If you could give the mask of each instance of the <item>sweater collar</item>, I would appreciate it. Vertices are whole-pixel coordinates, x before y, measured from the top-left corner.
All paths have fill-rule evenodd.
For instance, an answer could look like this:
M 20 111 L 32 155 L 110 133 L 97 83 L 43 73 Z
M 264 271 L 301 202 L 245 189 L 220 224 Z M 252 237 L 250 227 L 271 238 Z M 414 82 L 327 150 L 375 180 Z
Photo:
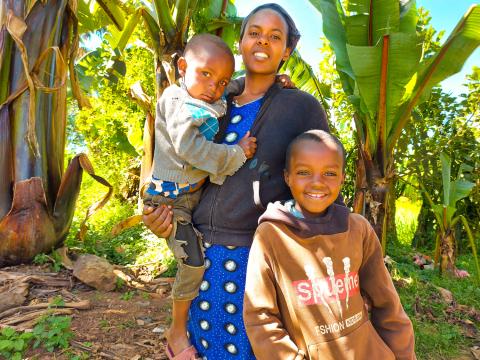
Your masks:
M 266 211 L 259 219 L 259 224 L 266 221 L 281 223 L 286 225 L 296 234 L 301 237 L 310 237 L 318 235 L 330 235 L 345 232 L 348 230 L 348 222 L 349 210 L 347 207 L 340 205 L 334 203 L 327 208 L 326 213 L 321 216 L 300 218 L 294 215 L 285 204 L 278 201 L 277 202 L 269 204 Z

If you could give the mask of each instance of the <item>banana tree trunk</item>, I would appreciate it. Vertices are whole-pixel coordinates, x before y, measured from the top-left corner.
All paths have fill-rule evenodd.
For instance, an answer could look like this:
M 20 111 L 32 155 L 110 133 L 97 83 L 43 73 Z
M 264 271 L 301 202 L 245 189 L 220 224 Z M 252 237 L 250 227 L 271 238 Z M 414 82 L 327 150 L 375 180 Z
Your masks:
M 398 242 L 398 237 L 396 225 L 396 190 L 398 178 L 395 177 L 389 187 L 389 192 L 387 197 L 386 220 L 386 235 L 389 241 Z
M 440 266 L 439 268 L 440 274 L 450 273 L 453 274 L 455 269 L 456 269 L 455 265 L 456 257 L 455 240 L 454 233 L 451 229 L 447 229 L 447 231 L 440 236 Z
M 362 155 L 361 151 L 358 151 L 358 158 L 356 162 L 355 188 L 355 194 L 354 198 L 353 211 L 358 214 L 365 216 L 365 196 L 367 188 L 367 182 L 366 178 L 364 160 L 362 159 Z
M 64 160 L 66 117 L 67 65 L 72 56 L 71 42 L 75 19 L 75 1 L 61 0 L 37 1 L 7 0 L 2 2 L 0 14 L 0 85 L 2 89 L 0 95 L 0 266 L 27 262 L 40 252 L 48 252 L 65 238 L 71 223 L 81 181 L 82 168 L 94 176 L 93 170 L 85 155 L 81 155 L 72 160 L 67 171 L 64 175 Z
M 364 163 L 368 188 L 365 195 L 365 216 L 373 227 L 382 245 L 383 252 L 385 255 L 386 243 L 386 214 L 388 194 L 391 180 L 383 176 L 381 170 L 382 166 L 371 159 L 368 159 L 364 154 Z

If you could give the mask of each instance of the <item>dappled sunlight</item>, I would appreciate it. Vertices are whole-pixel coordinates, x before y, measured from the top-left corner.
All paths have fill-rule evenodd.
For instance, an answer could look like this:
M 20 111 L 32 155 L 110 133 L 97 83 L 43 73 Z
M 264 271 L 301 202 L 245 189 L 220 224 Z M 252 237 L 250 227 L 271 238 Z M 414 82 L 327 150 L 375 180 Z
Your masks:
M 413 202 L 406 197 L 402 197 L 398 198 L 396 202 L 396 214 L 395 218 L 398 238 L 399 243 L 406 246 L 410 246 L 414 237 L 417 225 L 417 220 L 421 207 L 421 202 L 419 201 Z

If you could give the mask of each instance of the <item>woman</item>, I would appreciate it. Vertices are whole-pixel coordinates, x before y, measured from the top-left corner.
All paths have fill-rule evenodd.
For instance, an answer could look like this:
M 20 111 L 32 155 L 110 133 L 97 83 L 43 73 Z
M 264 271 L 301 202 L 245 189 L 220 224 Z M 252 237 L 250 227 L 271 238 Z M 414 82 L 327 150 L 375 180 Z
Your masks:
M 229 108 L 226 116 L 229 121 L 220 121 L 221 127 L 218 140 L 231 145 L 240 139 L 249 131 L 257 140 L 257 152 L 244 166 L 220 186 L 209 184 L 205 189 L 199 206 L 195 209 L 193 219 L 195 224 L 204 235 L 206 270 L 200 293 L 190 308 L 189 332 L 191 341 L 199 354 L 209 359 L 254 359 L 244 328 L 242 316 L 244 284 L 248 253 L 259 218 L 268 202 L 290 199 L 291 195 L 283 180 L 284 159 L 287 146 L 297 135 L 311 129 L 322 129 L 328 131 L 325 113 L 316 99 L 310 95 L 296 89 L 284 89 L 275 83 L 276 72 L 294 49 L 300 36 L 294 22 L 285 10 L 276 4 L 265 4 L 256 8 L 247 16 L 242 24 L 239 47 L 246 70 L 244 85 L 228 96 Z M 145 208 L 144 222 L 157 235 L 166 237 L 171 230 L 171 215 L 168 209 L 160 208 L 152 212 L 151 208 Z

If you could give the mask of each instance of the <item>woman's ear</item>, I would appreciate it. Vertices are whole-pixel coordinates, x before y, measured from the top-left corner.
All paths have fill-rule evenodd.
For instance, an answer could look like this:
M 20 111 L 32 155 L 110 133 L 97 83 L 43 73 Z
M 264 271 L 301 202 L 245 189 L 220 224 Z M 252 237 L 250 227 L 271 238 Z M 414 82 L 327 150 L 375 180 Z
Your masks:
M 177 62 L 177 65 L 178 71 L 181 77 L 184 77 L 186 72 L 187 64 L 186 60 L 184 57 L 180 57 Z
M 282 58 L 283 61 L 285 61 L 290 57 L 291 53 L 291 48 L 287 47 L 284 52 L 284 54 Z

